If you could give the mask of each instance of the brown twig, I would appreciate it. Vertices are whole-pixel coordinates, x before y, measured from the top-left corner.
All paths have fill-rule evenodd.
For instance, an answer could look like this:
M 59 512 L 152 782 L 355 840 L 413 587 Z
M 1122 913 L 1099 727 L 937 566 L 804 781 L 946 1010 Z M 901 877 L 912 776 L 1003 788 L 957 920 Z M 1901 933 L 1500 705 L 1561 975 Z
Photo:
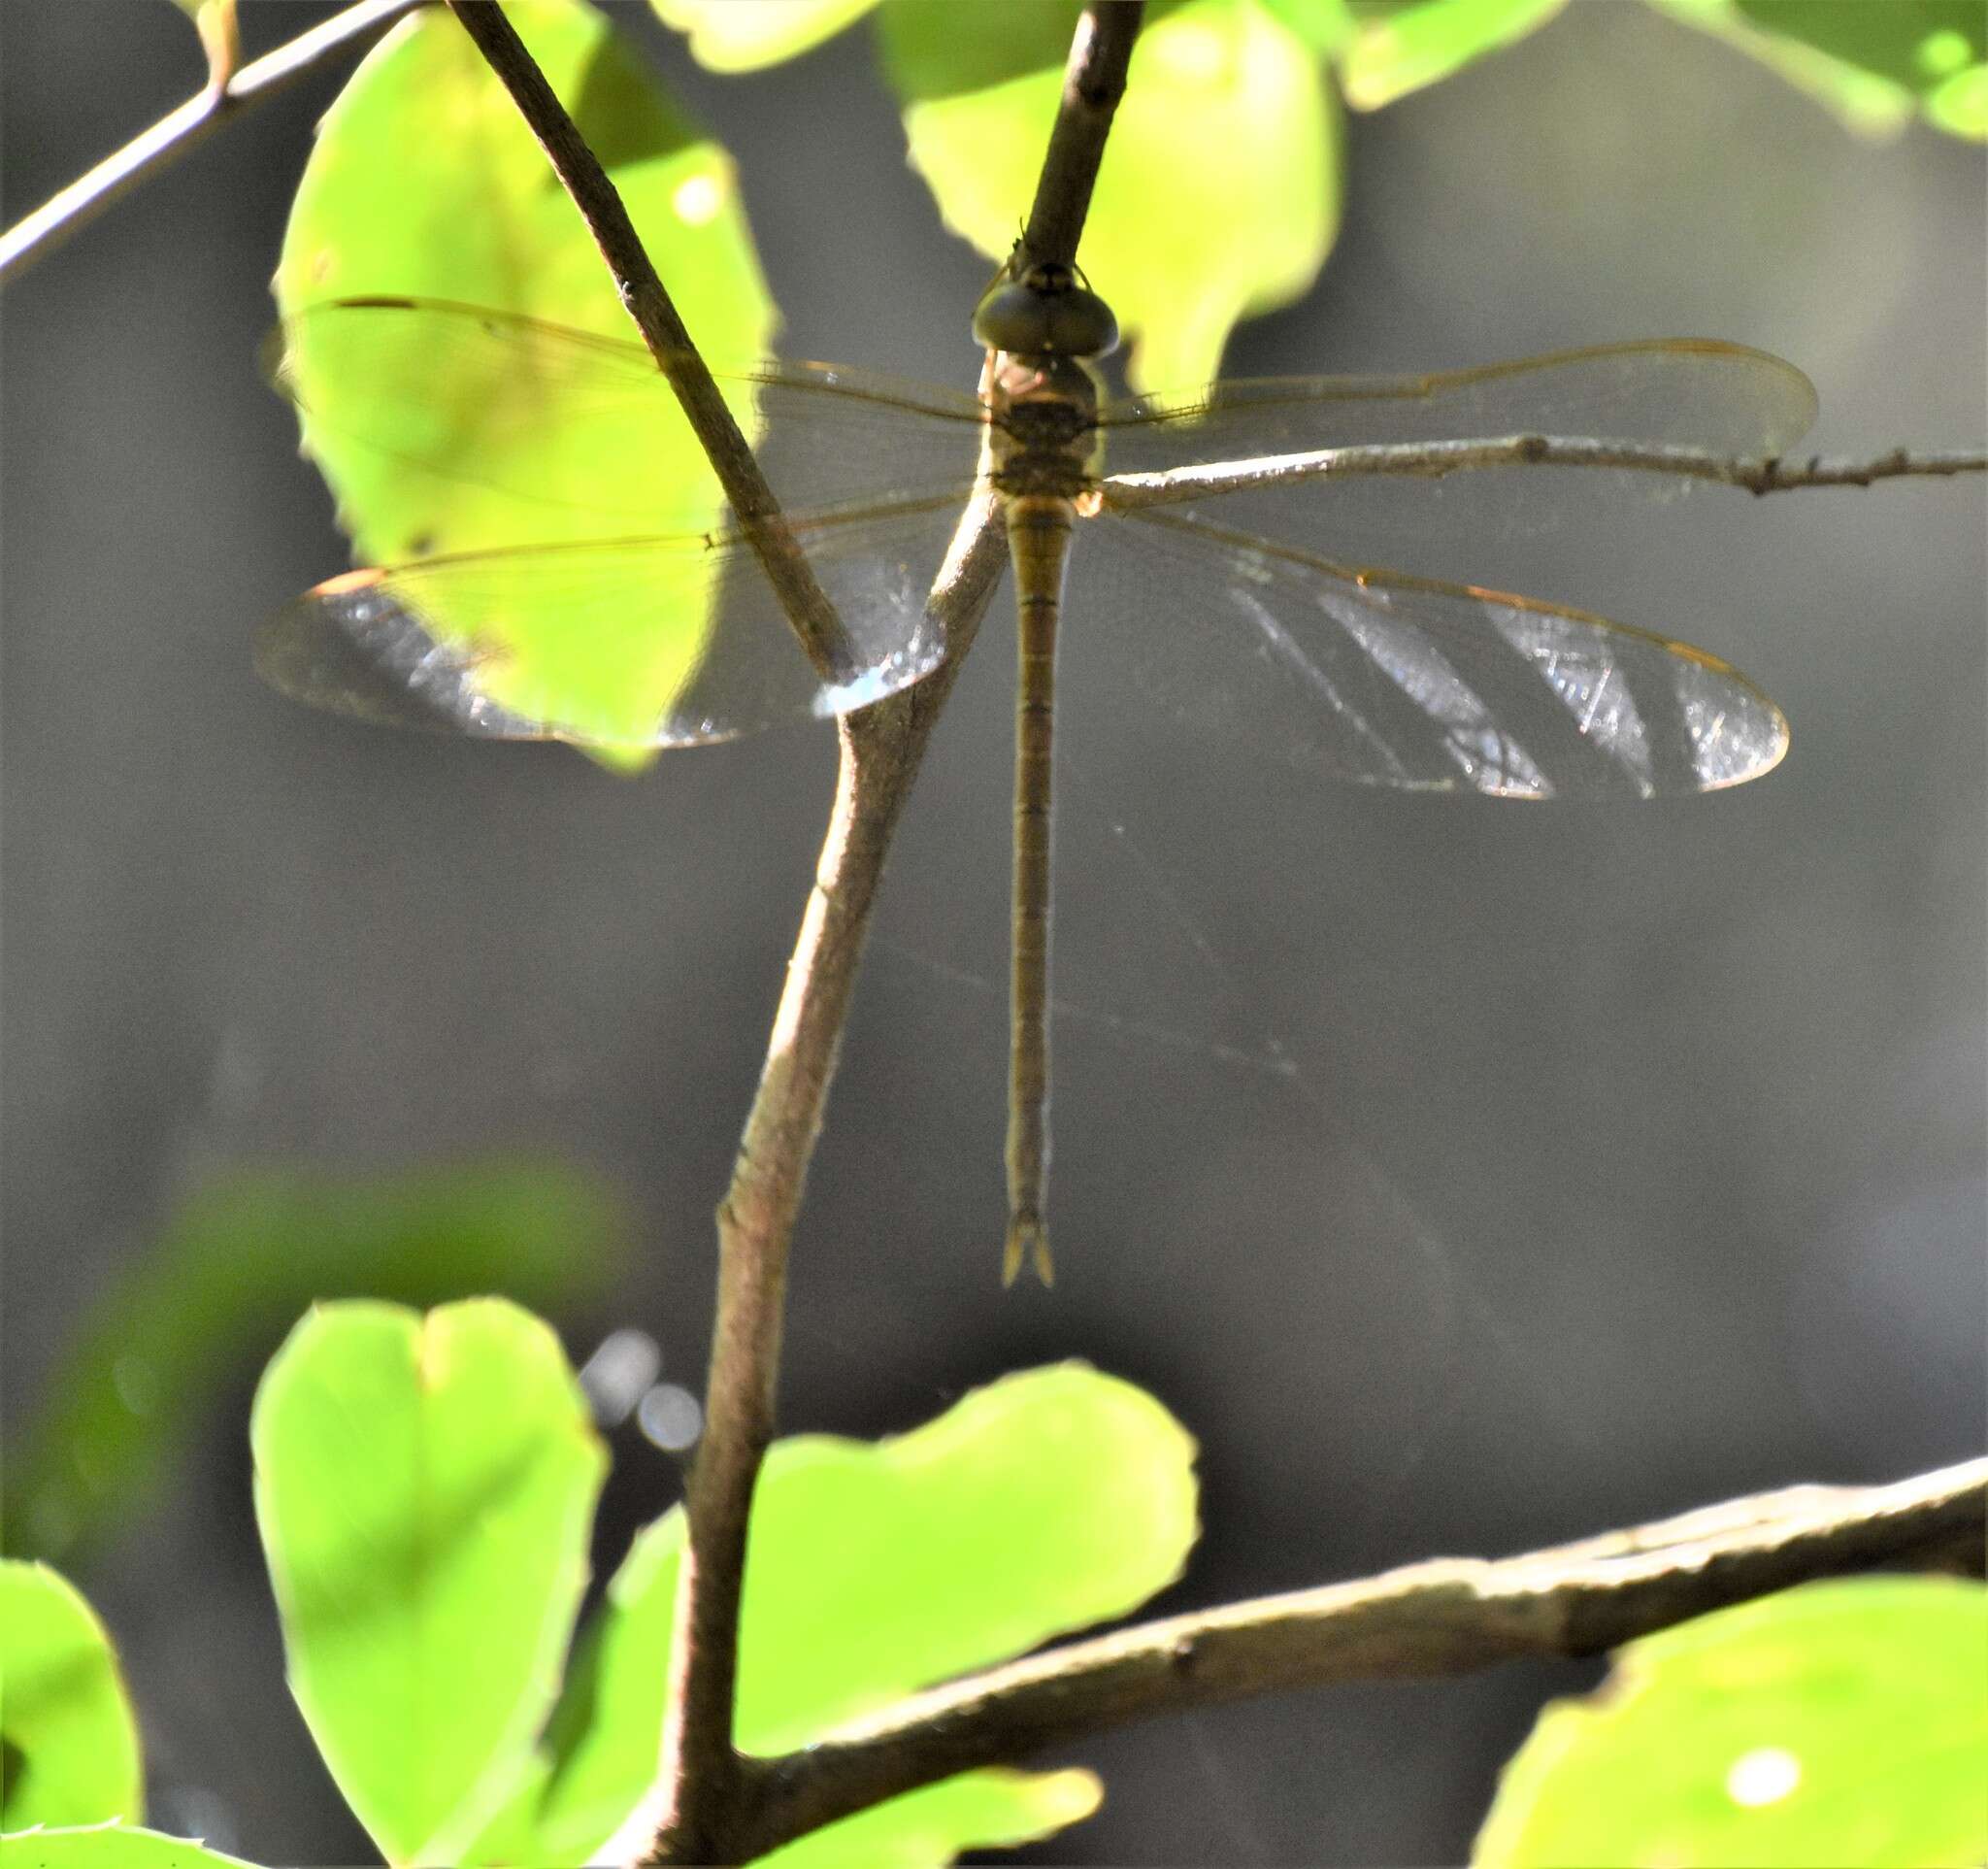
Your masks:
M 835 803 L 729 1188 L 717 1211 L 718 1288 L 706 1397 L 706 1426 L 686 1485 L 687 1548 L 679 1574 L 673 1673 L 663 1745 L 664 1817 L 647 1862 L 730 1861 L 756 1799 L 758 1762 L 737 1754 L 732 1740 L 740 1616 L 749 1513 L 758 1471 L 773 1434 L 789 1251 L 888 848 L 935 723 L 1006 560 L 1005 535 L 990 498 L 970 506 L 930 604 L 951 647 L 947 662 L 925 683 L 841 722 Z
M 1114 114 L 1125 89 L 1127 72 L 1143 16 L 1144 0 L 1097 0 L 1079 18 L 1067 63 L 1059 106 L 1022 242 L 1030 262 L 1073 264 Z
M 768 1765 L 748 1851 L 756 1855 L 845 1816 L 968 1769 L 1019 1759 L 1099 1731 L 1166 1713 L 1340 1682 L 1462 1675 L 1517 1656 L 1586 1656 L 1708 1612 L 1811 1580 L 1883 1566 L 1934 1567 L 1981 1575 L 1988 1523 L 1988 1460 L 1979 1460 L 1883 1487 L 1800 1486 L 1739 1500 L 1636 1529 L 1503 1560 L 1435 1560 L 1368 1580 L 1280 1595 L 1153 1622 L 1062 1648 L 939 1688 Z
M 495 0 L 447 0 L 450 8 L 511 94 L 595 239 L 622 302 L 675 393 L 745 533 L 813 666 L 826 679 L 841 684 L 861 672 L 843 624 L 783 520 L 778 502 L 658 276 L 612 182 Z
M 1988 470 L 1988 453 L 1959 451 L 1915 454 L 1902 448 L 1866 461 L 1735 457 L 1684 446 L 1626 444 L 1591 439 L 1526 434 L 1499 438 L 1354 446 L 1106 478 L 1106 504 L 1126 511 L 1285 484 L 1308 476 L 1321 479 L 1388 476 L 1439 479 L 1457 472 L 1510 465 L 1536 465 L 1645 471 L 1734 485 L 1760 495 L 1816 486 L 1864 485 L 1900 477 L 1948 477 Z
M 298 79 L 329 53 L 344 47 L 362 45 L 421 0 L 364 0 L 230 75 L 223 89 L 211 81 L 203 90 L 0 235 L 0 284 L 17 277 L 56 249 L 108 207 L 231 120 Z M 217 68 L 214 47 L 209 46 L 210 71 Z

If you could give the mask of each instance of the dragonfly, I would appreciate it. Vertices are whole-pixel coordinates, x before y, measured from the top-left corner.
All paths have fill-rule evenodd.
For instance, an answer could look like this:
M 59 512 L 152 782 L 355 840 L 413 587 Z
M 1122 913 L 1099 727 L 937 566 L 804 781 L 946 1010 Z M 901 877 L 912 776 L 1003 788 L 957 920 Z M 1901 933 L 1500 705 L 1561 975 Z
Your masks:
M 1441 374 L 1223 381 L 1184 394 L 1108 395 L 1097 367 L 1118 336 L 1111 310 L 1072 268 L 1013 263 L 980 300 L 973 329 L 992 359 L 977 396 L 835 365 L 772 360 L 713 374 L 751 428 L 786 524 L 848 635 L 843 666 L 805 653 L 753 543 L 736 520 L 685 524 L 591 486 L 581 523 L 600 536 L 531 538 L 530 514 L 556 500 L 516 451 L 480 455 L 474 432 L 348 430 L 421 472 L 514 497 L 520 534 L 482 549 L 432 551 L 417 534 L 404 559 L 322 583 L 266 623 L 255 653 L 261 675 L 295 697 L 370 719 L 490 738 L 565 740 L 596 752 L 714 743 L 782 721 L 852 712 L 923 679 L 948 651 L 930 589 L 970 501 L 989 490 L 999 501 L 1017 590 L 1005 1284 L 1026 1263 L 1049 1283 L 1049 997 L 1054 708 L 1062 637 L 1110 651 L 1114 687 L 1329 778 L 1396 789 L 1523 798 L 1645 798 L 1734 786 L 1772 769 L 1788 747 L 1787 721 L 1758 686 L 1715 654 L 1579 609 L 1370 562 L 1341 542 L 1391 508 L 1412 538 L 1428 524 L 1407 483 L 1348 476 L 1346 449 L 1546 435 L 1748 455 L 1782 453 L 1814 419 L 1815 391 L 1798 369 L 1764 352 L 1706 339 L 1620 343 Z M 306 307 L 281 330 L 290 355 L 308 344 L 328 381 L 348 371 L 418 384 L 435 369 L 490 387 L 473 421 L 542 419 L 546 408 L 612 449 L 632 433 L 681 431 L 676 398 L 646 348 L 503 311 L 417 298 L 347 298 Z M 591 686 L 561 688 L 535 644 L 606 646 Z M 1099 600 L 1064 605 L 1073 553 L 1110 564 Z M 1539 496 L 1506 485 L 1491 517 L 1519 525 Z M 1228 522 L 1267 511 L 1292 539 Z M 311 413 L 298 371 L 279 381 Z

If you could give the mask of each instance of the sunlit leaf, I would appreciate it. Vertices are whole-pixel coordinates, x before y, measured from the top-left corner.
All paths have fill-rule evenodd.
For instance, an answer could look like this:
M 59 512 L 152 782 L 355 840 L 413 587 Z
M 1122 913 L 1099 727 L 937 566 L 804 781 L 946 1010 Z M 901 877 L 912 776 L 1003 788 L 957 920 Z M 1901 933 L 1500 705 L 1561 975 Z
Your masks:
M 627 1218 L 596 1177 L 551 1159 L 495 1158 L 360 1179 L 304 1171 L 242 1171 L 216 1179 L 189 1200 L 153 1248 L 109 1291 L 58 1366 L 41 1414 L 9 1456 L 8 1547 L 31 1555 L 58 1556 L 139 1511 L 177 1449 L 198 1429 L 202 1410 L 236 1375 L 265 1358 L 296 1317 L 316 1299 L 365 1295 L 420 1306 L 494 1290 L 540 1309 L 573 1305 L 605 1292 L 626 1258 Z
M 35 1825 L 84 1825 L 142 1817 L 142 1772 L 136 1724 L 109 1636 L 84 1598 L 65 1580 L 41 1564 L 0 1561 L 0 1824 L 12 1832 Z
M 1262 0 L 1264 7 L 1317 55 L 1332 54 L 1356 29 L 1354 0 Z
M 1154 9 L 1138 43 L 1092 202 L 1078 259 L 1139 345 L 1131 373 L 1140 384 L 1183 388 L 1214 375 L 1228 332 L 1240 318 L 1292 301 L 1314 279 L 1337 230 L 1340 203 L 1339 133 L 1334 89 L 1309 45 L 1259 0 L 1190 0 L 1170 10 Z M 937 8 L 916 0 L 887 0 L 878 17 L 885 68 L 903 103 L 911 159 L 935 193 L 947 225 L 993 258 L 1006 257 L 1027 214 L 1056 108 L 1076 7 Z
M 0 1838 L 0 1869 L 254 1869 L 243 1859 L 207 1849 L 198 1843 L 121 1824 L 41 1829 Z
M 1660 10 L 1710 33 L 1764 62 L 1837 113 L 1854 131 L 1882 136 L 1900 132 L 1918 112 L 1942 131 L 1978 140 L 1988 135 L 1988 12 L 1974 0 L 1648 0 Z
M 926 1427 L 873 1445 L 812 1435 L 780 1442 L 772 1450 L 756 1494 L 743 1619 L 739 1711 L 741 1742 L 754 1752 L 785 1751 L 937 1680 L 1022 1652 L 1054 1635 L 1127 1613 L 1177 1576 L 1197 1529 L 1192 1440 L 1156 1401 L 1128 1384 L 1073 1363 L 1018 1374 L 973 1393 Z M 683 1524 L 675 1511 L 639 1535 L 583 1642 L 547 1739 L 555 1768 L 526 1854 L 514 1811 L 471 1860 L 580 1863 L 596 1854 L 648 1789 L 655 1771 Z M 809 1860 L 939 1862 L 965 1847 L 1037 1835 L 1087 1814 L 1098 1792 L 1088 1774 L 981 1774 L 942 1785 L 823 1832 Z
M 1044 1773 L 994 1768 L 966 1774 L 887 1802 L 812 1834 L 756 1860 L 768 1869 L 939 1869 L 954 1860 L 964 1848 L 1007 1848 L 1040 1840 L 1092 1816 L 1102 1803 L 1103 1787 L 1094 1773 L 1075 1768 Z
M 1479 1869 L 1542 1869 L 1542 1865 L 1662 1864 L 1668 1869 L 1743 1869 L 1747 1865 L 1855 1863 L 1866 1869 L 1979 1862 L 1988 1857 L 1988 1591 L 1974 1584 L 1934 1579 L 1873 1579 L 1813 1585 L 1701 1619 L 1623 1649 L 1609 1682 L 1592 1698 L 1551 1705 L 1507 1769 L 1473 1859 Z
M 1561 11 L 1567 0 L 1367 0 L 1358 10 L 1358 29 L 1339 48 L 1342 81 L 1347 102 L 1362 110 L 1378 109 L 1411 92 L 1446 79 L 1469 64 L 1532 34 Z
M 452 1859 L 509 1796 L 558 1686 L 560 1664 L 587 1573 L 586 1549 L 606 1457 L 557 1342 L 545 1324 L 501 1300 L 476 1300 L 420 1314 L 383 1304 L 341 1303 L 316 1310 L 299 1325 L 263 1377 L 251 1418 L 257 1516 L 281 1615 L 292 1688 L 330 1772 L 390 1863 Z
M 334 296 L 415 296 L 495 307 L 624 339 L 635 335 L 590 237 L 511 101 L 452 15 L 435 8 L 405 20 L 363 63 L 324 119 L 292 210 L 275 287 L 284 317 Z M 634 413 L 618 427 L 595 419 L 576 441 L 555 387 L 527 372 L 495 379 L 457 360 L 404 356 L 356 371 L 315 354 L 309 326 L 290 349 L 285 372 L 302 406 L 306 447 L 325 475 L 360 556 L 390 564 L 434 554 L 626 535 L 627 520 L 604 522 L 602 513 L 653 512 L 656 530 L 705 530 L 722 511 L 719 489 L 685 421 Z M 730 157 L 693 126 L 598 13 L 575 0 L 536 0 L 509 11 L 548 79 L 611 175 L 694 338 L 721 359 L 760 354 L 771 340 L 774 317 L 740 205 Z M 471 619 L 491 656 L 482 684 L 499 707 L 529 693 L 533 711 L 582 722 L 604 740 L 638 741 L 695 667 L 710 625 L 703 599 L 674 606 L 658 592 L 649 651 L 633 670 L 616 639 L 562 626 L 556 610 Z
M 649 0 L 663 23 L 688 36 L 692 54 L 706 67 L 722 72 L 744 72 L 777 64 L 801 54 L 837 34 L 875 6 L 878 0 L 758 0 L 744 6 L 737 0 Z

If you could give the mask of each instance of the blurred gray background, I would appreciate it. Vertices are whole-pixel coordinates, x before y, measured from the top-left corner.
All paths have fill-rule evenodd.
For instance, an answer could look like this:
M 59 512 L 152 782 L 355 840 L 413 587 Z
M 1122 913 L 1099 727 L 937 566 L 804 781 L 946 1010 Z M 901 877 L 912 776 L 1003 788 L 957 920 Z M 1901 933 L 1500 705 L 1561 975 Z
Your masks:
M 1170 1608 L 1343 1577 L 1439 1552 L 1499 1554 L 1787 1481 L 1876 1481 L 1979 1451 L 1984 1392 L 1984 502 L 1978 482 L 1629 505 L 1525 539 L 1441 540 L 1446 562 L 1714 648 L 1763 682 L 1794 721 L 1793 753 L 1768 781 L 1704 801 L 1582 809 L 1361 794 L 1148 736 L 1135 691 L 1066 725 L 1053 1294 L 998 1288 L 1010 667 L 1000 634 L 970 668 L 899 851 L 797 1243 L 783 1423 L 868 1435 L 911 1425 L 996 1372 L 1077 1354 L 1151 1386 L 1202 1441 L 1205 1538 Z M 341 64 L 233 127 L 8 290 L 3 308 L 6 1426 L 24 1427 L 91 1305 L 150 1250 L 183 1196 L 231 1163 L 296 1159 L 359 1170 L 518 1146 L 564 1150 L 628 1193 L 640 1236 L 614 1302 L 556 1319 L 577 1361 L 617 1322 L 653 1332 L 672 1377 L 697 1385 L 713 1270 L 712 1226 L 818 841 L 833 761 L 825 729 L 673 756 L 626 783 L 569 753 L 397 736 L 313 716 L 257 686 L 247 647 L 259 617 L 345 562 L 324 493 L 253 365 L 288 196 Z M 1926 131 L 1869 145 L 1765 70 L 1624 0 L 1584 0 L 1520 48 L 1348 128 L 1345 231 L 1310 297 L 1239 334 L 1230 374 L 1436 368 L 1638 335 L 1719 335 L 1788 355 L 1818 384 L 1824 450 L 1979 444 L 1984 410 L 1984 156 Z M 1459 1858 L 1537 1705 L 1596 1672 L 1541 1665 L 1453 1683 L 1336 1690 L 1145 1726 L 1081 1748 L 1109 1783 L 1105 1813 L 1040 1853 L 1066 1861 L 1422 1862 Z M 249 1514 L 245 1404 L 273 1338 L 236 1344 L 215 1423 L 153 1510 L 77 1568 L 119 1643 L 148 1731 L 159 1820 L 276 1864 L 363 1857 L 289 1700 Z M 988 267 L 940 228 L 860 30 L 764 77 L 715 81 L 635 19 L 683 96 L 735 151 L 788 351 L 971 385 L 967 313 Z M 197 86 L 194 39 L 167 6 L 11 0 L 0 13 L 6 213 L 12 219 Z M 623 1439 L 599 1559 L 676 1495 L 670 1462 Z M 329 9 L 251 8 L 257 48 Z

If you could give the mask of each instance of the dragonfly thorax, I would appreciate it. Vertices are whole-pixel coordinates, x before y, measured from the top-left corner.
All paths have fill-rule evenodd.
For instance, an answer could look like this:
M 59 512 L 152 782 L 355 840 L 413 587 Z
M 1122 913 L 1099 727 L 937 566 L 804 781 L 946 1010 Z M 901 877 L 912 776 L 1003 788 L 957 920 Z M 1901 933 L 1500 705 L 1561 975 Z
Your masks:
M 1090 488 L 1101 467 L 1102 446 L 1096 420 L 1099 387 L 1089 366 L 1077 358 L 1003 355 L 989 393 L 995 483 L 1008 495 L 1045 493 L 1066 498 L 1077 498 Z

